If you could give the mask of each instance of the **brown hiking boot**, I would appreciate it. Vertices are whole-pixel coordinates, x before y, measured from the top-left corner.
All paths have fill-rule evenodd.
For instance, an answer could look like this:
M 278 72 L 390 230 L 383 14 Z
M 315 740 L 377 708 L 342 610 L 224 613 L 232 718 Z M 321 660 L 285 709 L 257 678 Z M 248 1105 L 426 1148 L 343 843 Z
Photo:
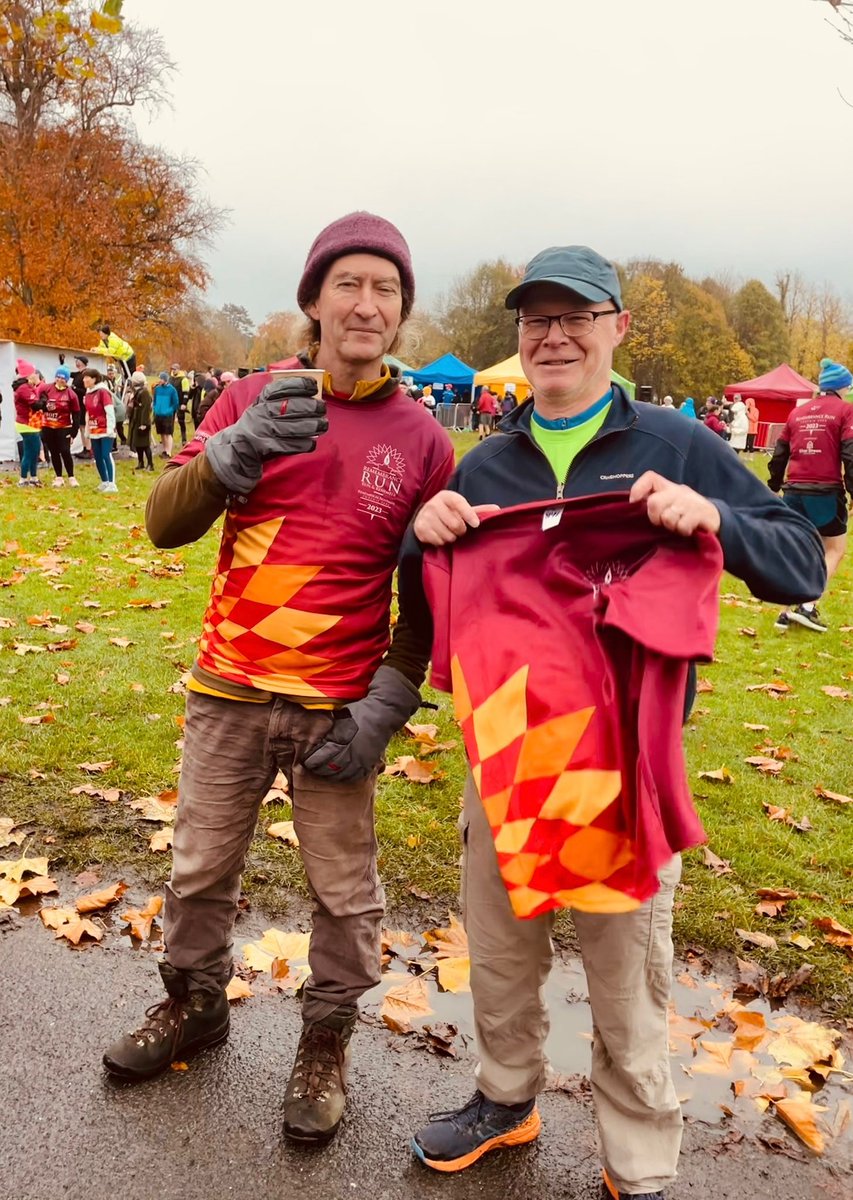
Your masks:
M 285 1093 L 283 1130 L 286 1137 L 296 1141 L 323 1144 L 333 1137 L 343 1116 L 346 1093 L 346 1078 L 350 1055 L 350 1040 L 358 1013 L 351 1008 L 339 1008 L 321 1021 L 304 1024 L 294 1065 Z
M 140 1081 L 151 1078 L 166 1069 L 174 1061 L 180 1061 L 205 1048 L 218 1044 L 228 1036 L 230 1019 L 229 1003 L 224 991 L 212 992 L 188 989 L 187 980 L 164 963 L 161 968 L 168 992 L 167 998 L 146 1010 L 146 1019 L 137 1030 L 120 1038 L 109 1047 L 103 1057 L 104 1066 L 111 1074 L 124 1079 Z

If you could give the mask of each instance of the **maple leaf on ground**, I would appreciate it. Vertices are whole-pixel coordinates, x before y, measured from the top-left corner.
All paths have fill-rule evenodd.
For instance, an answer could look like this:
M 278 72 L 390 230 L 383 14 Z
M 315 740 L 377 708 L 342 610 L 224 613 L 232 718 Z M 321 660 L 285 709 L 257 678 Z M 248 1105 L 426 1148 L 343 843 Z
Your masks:
M 98 911 L 109 906 L 117 901 L 127 889 L 127 885 L 122 880 L 116 883 L 78 897 L 74 904 L 79 914 Z
M 19 721 L 24 724 L 29 725 L 38 725 L 54 723 L 56 719 L 54 713 L 49 711 L 39 715 L 27 716 L 19 716 Z
M 701 771 L 697 774 L 699 778 L 722 783 L 729 785 L 734 782 L 734 778 L 731 772 L 727 767 L 724 766 L 718 769 L 707 771 Z
M 748 730 L 759 732 L 769 732 L 770 727 L 765 724 L 759 724 L 744 722 L 743 727 Z
M 96 630 L 96 626 L 92 623 L 80 620 L 75 623 L 74 628 L 79 632 L 86 634 L 93 634 Z
M 734 1044 L 735 1048 L 750 1051 L 756 1051 L 769 1037 L 771 1033 L 766 1024 L 764 1014 L 747 1009 L 740 1005 L 728 1011 L 728 1016 L 735 1025 L 735 1033 Z
M 155 832 L 151 837 L 149 843 L 149 849 L 154 852 L 164 852 L 171 848 L 173 843 L 174 827 L 168 824 Z
M 778 945 L 775 938 L 770 935 L 759 932 L 754 932 L 736 928 L 735 932 L 744 942 L 761 948 L 770 949 L 777 949 Z
M 785 824 L 800 832 L 809 832 L 813 827 L 807 816 L 805 816 L 798 822 L 787 809 L 767 802 L 763 802 L 762 806 L 769 819 L 773 821 Z
M 90 774 L 104 773 L 114 766 L 113 760 L 99 762 L 86 762 L 77 764 L 78 768 Z
M 48 928 L 55 930 L 61 926 L 75 921 L 79 918 L 76 911 L 72 909 L 68 909 L 56 906 L 43 906 L 39 912 L 39 916 L 43 924 Z
M 432 1015 L 433 1011 L 429 1000 L 426 980 L 423 975 L 409 981 L 389 988 L 383 998 L 380 1015 L 386 1026 L 395 1033 L 406 1033 L 411 1031 L 413 1020 Z
M 812 1104 L 810 1095 L 806 1092 L 800 1092 L 795 1096 L 775 1102 L 775 1112 L 806 1146 L 817 1154 L 821 1154 L 825 1148 L 825 1139 L 816 1122 L 816 1114 L 826 1111 L 825 1107 Z
M 703 865 L 710 869 L 715 875 L 720 876 L 726 875 L 732 873 L 732 869 L 729 861 L 722 859 L 713 852 L 707 845 L 701 847 L 701 851 L 703 856 Z
M 707 1059 L 697 1061 L 692 1067 L 693 1073 L 708 1074 L 728 1074 L 731 1067 L 731 1061 L 735 1046 L 733 1041 L 723 1041 L 717 1042 L 704 1039 L 699 1042 L 700 1047 L 707 1053 Z
M 60 641 L 48 643 L 46 649 L 51 652 L 57 652 L 71 650 L 77 646 L 77 639 L 68 639 Z
M 444 772 L 439 770 L 439 764 L 425 762 L 412 756 L 398 756 L 392 763 L 386 766 L 383 774 L 387 776 L 404 777 L 410 781 L 421 784 L 428 784 L 444 777 Z
M 457 1058 L 457 1052 L 452 1043 L 459 1031 L 457 1026 L 449 1023 L 441 1023 L 434 1025 L 425 1025 L 418 1033 L 418 1039 L 427 1051 L 441 1057 Z
M 453 914 L 449 914 L 449 924 L 447 928 L 439 928 L 425 932 L 424 937 L 427 942 L 437 957 L 456 957 L 467 954 L 469 949 L 467 936 L 463 925 Z
M 830 917 L 814 918 L 812 924 L 823 933 L 825 942 L 853 953 L 853 932 Z
M 141 819 L 146 821 L 171 823 L 175 817 L 178 798 L 178 793 L 176 789 L 166 789 L 157 796 L 141 797 L 130 802 L 129 807 L 139 813 Z
M 153 609 L 157 610 L 165 607 L 171 602 L 165 599 L 159 600 L 133 599 L 127 603 L 124 607 L 142 609 Z
M 849 804 L 853 804 L 853 797 L 831 791 L 821 786 L 817 786 L 814 790 L 816 796 L 842 805 Z
M 470 957 L 466 954 L 458 957 L 439 957 L 437 963 L 437 972 L 439 984 L 444 991 L 455 993 L 470 991 Z
M 22 898 L 33 897 L 45 894 L 58 893 L 59 889 L 55 881 L 51 878 L 39 875 L 22 880 L 0 879 L 0 902 L 8 908 Z
M 40 653 L 45 652 L 46 646 L 29 644 L 14 641 L 12 644 L 15 654 L 19 656 L 24 656 L 31 653 Z
M 26 829 L 16 829 L 16 823 L 12 818 L 6 817 L 0 817 L 0 848 L 7 847 L 12 844 L 19 845 L 23 842 L 27 835 Z
M 243 959 L 251 969 L 264 972 L 271 972 L 276 961 L 283 964 L 307 959 L 310 937 L 308 933 L 292 932 L 271 928 L 266 930 L 259 942 L 251 942 L 243 945 Z
M 132 640 L 124 637 L 110 637 L 108 640 L 110 644 L 123 649 L 135 644 Z
M 229 1002 L 235 1002 L 254 997 L 254 993 L 247 981 L 235 975 L 226 986 L 225 990 L 225 994 Z
M 267 827 L 267 835 L 274 839 L 279 840 L 288 846 L 295 848 L 299 846 L 299 840 L 295 831 L 294 822 L 289 820 L 286 820 L 274 823 Z
M 697 694 L 709 694 L 714 692 L 714 686 L 712 682 L 706 678 L 702 677 L 698 677 L 696 685 L 696 690 Z
M 752 692 L 765 692 L 776 698 L 782 695 L 793 693 L 792 687 L 782 680 L 778 680 L 767 683 L 748 685 L 745 691 Z
M 853 698 L 853 693 L 843 688 L 832 685 L 822 686 L 820 690 L 829 697 L 847 700 Z
M 142 941 L 150 940 L 154 919 L 159 915 L 163 906 L 163 899 L 159 896 L 150 897 L 143 909 L 130 909 L 120 915 L 119 920 L 130 926 L 130 935 Z
M 49 860 L 47 856 L 31 857 L 23 856 L 16 860 L 10 860 L 0 861 L 0 877 L 13 881 L 20 881 L 28 874 L 38 876 L 45 876 L 48 870 Z
M 100 942 L 104 935 L 104 930 L 99 928 L 89 918 L 76 917 L 75 919 L 57 928 L 55 932 L 55 938 L 64 938 L 76 946 L 85 938 Z
M 757 768 L 760 773 L 765 774 L 777 774 L 783 770 L 784 763 L 774 758 L 759 755 L 745 758 L 744 762 Z

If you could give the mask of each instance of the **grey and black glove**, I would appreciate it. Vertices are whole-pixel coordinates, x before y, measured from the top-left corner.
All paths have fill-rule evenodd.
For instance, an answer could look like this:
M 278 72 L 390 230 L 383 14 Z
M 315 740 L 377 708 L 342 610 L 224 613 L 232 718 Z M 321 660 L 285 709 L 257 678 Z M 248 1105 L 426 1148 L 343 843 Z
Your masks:
M 267 384 L 250 407 L 246 409 L 236 422 L 210 437 L 205 444 L 205 455 L 216 476 L 230 493 L 248 495 L 260 480 L 264 462 L 277 456 L 312 452 L 316 446 L 316 438 L 328 429 L 325 402 L 316 396 L 317 384 L 312 378 L 290 376 Z
M 397 670 L 383 664 L 376 671 L 365 697 L 338 711 L 327 735 L 302 761 L 302 767 L 319 776 L 350 782 L 367 778 L 380 762 L 390 739 L 410 718 L 421 704 L 420 694 L 411 682 Z

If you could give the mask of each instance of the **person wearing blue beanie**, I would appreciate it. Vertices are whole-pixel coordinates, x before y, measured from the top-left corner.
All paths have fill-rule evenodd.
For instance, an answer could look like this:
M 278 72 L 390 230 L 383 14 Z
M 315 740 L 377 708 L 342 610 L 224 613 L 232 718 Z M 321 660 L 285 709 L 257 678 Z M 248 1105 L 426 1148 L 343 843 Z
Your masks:
M 823 358 L 818 377 L 819 395 L 792 410 L 777 442 L 769 468 L 769 486 L 774 492 L 782 489 L 784 501 L 814 524 L 823 542 L 827 571 L 827 585 L 837 570 L 847 549 L 848 501 L 853 508 L 853 406 L 847 399 L 853 380 L 853 375 L 847 367 L 828 358 Z M 825 632 L 828 626 L 817 610 L 817 599 L 782 612 L 774 626 L 782 633 L 794 622 L 816 632 Z
M 69 369 L 63 366 L 61 366 L 55 370 L 55 378 L 63 378 L 66 382 L 70 381 L 71 373 Z
M 853 374 L 844 366 L 828 358 L 821 359 L 818 382 L 820 392 L 826 394 L 832 392 L 838 393 L 849 389 L 853 383 Z

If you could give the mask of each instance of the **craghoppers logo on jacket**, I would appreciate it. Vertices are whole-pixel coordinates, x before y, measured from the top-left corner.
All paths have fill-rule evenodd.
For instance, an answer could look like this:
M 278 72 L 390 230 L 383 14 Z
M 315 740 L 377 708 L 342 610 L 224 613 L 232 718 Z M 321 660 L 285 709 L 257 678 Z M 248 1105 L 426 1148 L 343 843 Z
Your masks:
M 406 461 L 400 451 L 388 444 L 376 444 L 368 453 L 362 469 L 359 491 L 358 511 L 367 515 L 372 519 L 377 518 L 386 520 L 397 503 L 401 493 L 406 469 Z

